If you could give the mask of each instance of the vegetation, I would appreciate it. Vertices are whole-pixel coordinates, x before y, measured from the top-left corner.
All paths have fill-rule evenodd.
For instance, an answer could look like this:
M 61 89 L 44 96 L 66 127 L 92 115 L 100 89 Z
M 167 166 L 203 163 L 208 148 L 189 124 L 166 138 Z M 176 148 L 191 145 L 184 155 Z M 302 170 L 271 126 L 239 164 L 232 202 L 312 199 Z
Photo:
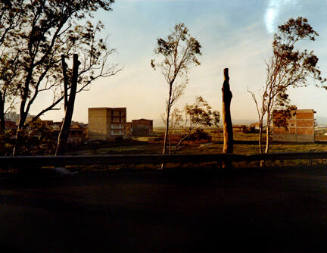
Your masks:
M 183 131 L 176 142 L 175 147 L 175 152 L 179 150 L 182 146 L 185 141 L 206 140 L 211 140 L 211 136 L 203 130 L 208 127 L 219 128 L 220 114 L 218 111 L 213 111 L 211 107 L 207 102 L 207 101 L 201 97 L 197 97 L 194 103 L 190 105 L 186 104 L 183 111 L 176 108 L 172 112 L 170 129 L 181 128 Z M 169 153 L 171 153 L 171 138 L 169 138 Z
M 111 10 L 112 0 L 75 1 L 77 0 L 61 1 L 44 0 L 40 1 L 17 1 L 12 4 L 2 0 L 0 10 L 5 10 L 3 16 L 8 18 L 6 24 L 2 29 L 7 32 L 1 45 L 1 51 L 6 56 L 0 63 L 0 69 L 2 73 L 2 86 L 8 91 L 7 85 L 13 90 L 11 94 L 19 98 L 19 113 L 20 117 L 16 137 L 17 141 L 12 154 L 17 152 L 17 145 L 24 134 L 23 132 L 27 125 L 26 121 L 28 113 L 40 94 L 53 94 L 53 98 L 48 105 L 37 114 L 32 121 L 36 120 L 44 113 L 55 108 L 64 98 L 62 86 L 63 78 L 61 64 L 61 56 L 69 57 L 74 54 L 80 54 L 82 59 L 82 66 L 78 76 L 79 87 L 76 92 L 81 91 L 97 78 L 114 74 L 116 71 L 106 65 L 107 60 L 112 51 L 107 48 L 103 39 L 97 39 L 96 34 L 103 29 L 102 23 L 94 24 L 86 17 L 92 18 L 92 14 L 99 9 Z M 6 83 L 9 73 L 11 77 L 10 82 Z M 14 70 L 11 62 L 15 61 Z M 8 70 L 7 66 L 11 66 Z
M 102 23 L 92 23 L 92 14 L 101 9 L 110 11 L 113 0 L 71 1 L 56 1 L 50 0 L 34 1 L 14 0 L 0 2 L 0 49 L 1 53 L 0 64 L 0 131 L 1 153 L 8 156 L 10 148 L 13 154 L 62 154 L 66 145 L 73 114 L 76 94 L 86 89 L 95 79 L 115 75 L 119 70 L 116 65 L 109 65 L 108 58 L 115 51 L 108 48 L 104 39 L 97 37 L 103 29 Z M 156 58 L 151 60 L 151 65 L 155 70 L 160 69 L 168 85 L 168 97 L 166 102 L 165 127 L 163 135 L 150 140 L 149 144 L 131 143 L 119 146 L 100 147 L 102 153 L 123 152 L 138 152 L 139 148 L 150 152 L 157 152 L 159 143 L 163 140 L 162 154 L 180 151 L 202 153 L 205 149 L 199 142 L 206 143 L 207 147 L 221 148 L 219 143 L 211 144 L 217 131 L 221 113 L 212 110 L 211 106 L 201 97 L 197 97 L 195 102 L 181 110 L 173 107 L 182 94 L 188 82 L 188 72 L 191 67 L 200 65 L 198 58 L 201 54 L 201 46 L 198 40 L 191 36 L 187 27 L 181 22 L 175 26 L 173 32 L 165 38 L 158 38 L 155 50 Z M 285 150 L 276 144 L 271 146 L 269 137 L 273 111 L 278 111 L 282 116 L 274 123 L 285 126 L 291 111 L 296 108 L 289 103 L 288 92 L 290 87 L 306 86 L 309 79 L 321 84 L 325 81 L 317 65 L 319 59 L 313 52 L 298 46 L 301 41 L 306 40 L 314 41 L 318 35 L 305 18 L 300 17 L 296 19 L 290 19 L 283 25 L 279 26 L 272 44 L 273 53 L 266 65 L 266 81 L 259 101 L 256 94 L 250 92 L 256 105 L 259 122 L 259 149 L 253 148 L 253 144 L 243 143 L 235 147 L 235 153 L 250 152 L 262 152 Z M 230 111 L 232 95 L 229 85 L 228 69 L 224 70 L 225 80 L 223 86 L 223 117 L 225 133 L 223 152 L 228 153 L 233 152 L 233 135 Z M 46 125 L 39 120 L 40 116 L 51 110 L 57 110 L 60 103 L 64 104 L 65 117 L 58 136 Z M 19 120 L 17 130 L 6 131 L 4 115 L 6 111 L 11 109 L 16 100 L 19 104 Z M 53 94 L 49 104 L 30 120 L 26 120 L 30 110 L 41 94 Z M 244 135 L 245 141 L 252 141 L 253 135 Z M 187 143 L 189 150 L 181 150 Z M 263 132 L 264 120 L 266 124 L 266 133 Z M 92 153 L 97 153 L 97 147 L 95 147 Z M 182 130 L 176 134 L 176 128 Z M 219 153 L 215 149 L 209 152 Z
M 165 39 L 161 38 L 157 39 L 157 46 L 154 53 L 158 56 L 158 64 L 153 58 L 151 61 L 151 66 L 155 69 L 159 67 L 168 85 L 168 98 L 166 104 L 166 120 L 165 124 L 166 128 L 163 146 L 162 154 L 166 154 L 167 150 L 167 143 L 169 135 L 170 117 L 171 111 L 173 106 L 177 100 L 182 94 L 188 81 L 188 77 L 187 73 L 189 68 L 193 65 L 200 65 L 197 55 L 201 55 L 201 45 L 195 38 L 191 36 L 187 27 L 182 23 L 175 25 L 174 31 Z
M 319 82 L 326 81 L 321 76 L 321 72 L 317 66 L 318 58 L 313 51 L 303 50 L 296 47 L 301 40 L 309 40 L 314 41 L 319 34 L 311 27 L 306 18 L 299 17 L 296 19 L 290 18 L 285 24 L 278 27 L 278 32 L 274 35 L 274 39 L 272 44 L 273 54 L 266 64 L 266 82 L 263 88 L 263 92 L 260 96 L 261 101 L 258 101 L 254 93 L 250 92 L 256 105 L 259 123 L 259 151 L 263 153 L 262 139 L 263 135 L 264 119 L 266 123 L 266 136 L 265 153 L 269 153 L 270 143 L 270 130 L 273 110 L 278 109 L 289 111 L 295 108 L 289 104 L 288 93 L 290 86 L 294 88 L 307 85 L 307 80 L 310 78 Z

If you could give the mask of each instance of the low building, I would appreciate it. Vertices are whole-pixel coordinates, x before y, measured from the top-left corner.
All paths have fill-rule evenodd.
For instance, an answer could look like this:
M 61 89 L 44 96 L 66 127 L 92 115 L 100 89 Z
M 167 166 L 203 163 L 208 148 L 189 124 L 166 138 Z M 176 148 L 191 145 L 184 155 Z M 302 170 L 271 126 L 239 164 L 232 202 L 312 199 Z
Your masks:
M 70 127 L 69 134 L 67 141 L 68 144 L 77 145 L 79 145 L 85 142 L 86 141 L 87 131 L 87 125 L 82 123 L 74 122 L 73 121 Z
M 135 136 L 148 136 L 152 135 L 153 131 L 153 120 L 141 119 L 137 120 L 132 120 L 132 135 Z
M 243 132 L 241 133 L 245 132 L 246 127 L 247 129 L 246 125 L 233 125 L 232 128 L 233 128 L 233 132 Z
M 132 122 L 126 122 L 125 127 L 125 136 L 130 137 L 132 134 Z
M 307 142 L 311 143 L 314 142 L 314 128 L 315 124 L 314 115 L 315 111 L 312 109 L 300 109 L 296 110 L 292 110 L 286 119 L 282 118 L 285 117 L 282 111 L 275 111 L 273 114 L 273 121 L 272 140 L 278 142 Z M 280 124 L 281 121 L 285 123 Z
M 90 141 L 99 140 L 114 140 L 117 138 L 121 138 L 125 136 L 126 111 L 126 108 L 109 108 L 103 107 L 105 108 L 88 108 L 88 138 Z

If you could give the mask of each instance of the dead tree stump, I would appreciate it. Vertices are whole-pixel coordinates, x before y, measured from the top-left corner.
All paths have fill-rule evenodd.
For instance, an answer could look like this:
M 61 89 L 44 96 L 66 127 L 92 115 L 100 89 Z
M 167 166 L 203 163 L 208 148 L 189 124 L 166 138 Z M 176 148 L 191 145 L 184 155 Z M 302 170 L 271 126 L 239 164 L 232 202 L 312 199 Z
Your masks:
M 230 106 L 232 98 L 232 93 L 230 89 L 229 78 L 228 68 L 224 68 L 224 80 L 222 90 L 222 108 L 223 130 L 224 141 L 223 148 L 223 153 L 233 153 L 233 132 L 231 116 L 230 110 Z M 230 167 L 231 163 L 232 162 L 228 162 L 227 164 L 226 162 L 224 167 Z

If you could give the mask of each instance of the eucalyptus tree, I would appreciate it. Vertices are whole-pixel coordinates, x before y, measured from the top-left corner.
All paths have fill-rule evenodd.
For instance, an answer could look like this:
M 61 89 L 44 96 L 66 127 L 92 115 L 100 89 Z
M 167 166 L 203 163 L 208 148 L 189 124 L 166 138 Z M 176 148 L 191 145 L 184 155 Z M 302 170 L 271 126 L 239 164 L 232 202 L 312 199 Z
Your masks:
M 187 27 L 182 23 L 175 25 L 173 32 L 165 38 L 161 38 L 157 39 L 157 46 L 155 49 L 155 53 L 157 57 L 156 62 L 153 58 L 151 61 L 151 66 L 156 70 L 157 66 L 160 69 L 168 86 L 168 98 L 166 102 L 166 108 L 165 133 L 162 154 L 166 154 L 167 150 L 167 142 L 169 134 L 170 116 L 172 108 L 178 98 L 182 95 L 188 81 L 188 71 L 191 66 L 200 65 L 200 63 L 197 57 L 201 54 L 201 46 L 198 40 L 191 36 Z
M 19 108 L 20 118 L 16 135 L 16 144 L 12 154 L 15 154 L 20 141 L 21 133 L 27 125 L 26 120 L 32 106 L 42 93 L 50 96 L 49 103 L 32 119 L 35 120 L 49 110 L 55 110 L 57 105 L 64 100 L 63 76 L 62 71 L 61 58 L 62 54 L 69 58 L 74 54 L 82 54 L 85 60 L 82 64 L 78 77 L 79 88 L 77 88 L 77 92 L 81 91 L 97 78 L 110 75 L 114 73 L 113 69 L 106 64 L 108 57 L 113 51 L 107 48 L 103 39 L 97 39 L 95 36 L 104 28 L 101 23 L 96 24 L 92 23 L 94 13 L 101 9 L 109 11 L 114 0 L 69 0 L 65 1 L 51 0 L 23 0 L 19 9 L 24 11 L 24 22 L 9 35 L 6 39 L 11 48 L 12 52 L 19 52 L 17 61 L 18 71 L 17 69 L 18 77 L 10 83 L 18 88 Z
M 270 145 L 269 136 L 270 138 L 270 130 L 272 119 L 272 114 L 275 109 L 279 109 L 289 110 L 293 108 L 290 104 L 288 93 L 290 87 L 295 88 L 307 85 L 307 81 L 310 79 L 316 82 L 321 83 L 325 81 L 317 64 L 319 59 L 312 50 L 304 49 L 297 44 L 305 40 L 314 41 L 319 34 L 311 27 L 306 18 L 299 17 L 295 19 L 291 18 L 284 24 L 279 26 L 274 38 L 272 45 L 273 53 L 266 65 L 266 81 L 263 87 L 263 91 L 259 101 L 253 92 L 250 92 L 256 105 L 259 122 L 259 148 L 261 153 L 268 153 Z M 266 124 L 266 142 L 264 151 L 262 143 L 264 119 Z

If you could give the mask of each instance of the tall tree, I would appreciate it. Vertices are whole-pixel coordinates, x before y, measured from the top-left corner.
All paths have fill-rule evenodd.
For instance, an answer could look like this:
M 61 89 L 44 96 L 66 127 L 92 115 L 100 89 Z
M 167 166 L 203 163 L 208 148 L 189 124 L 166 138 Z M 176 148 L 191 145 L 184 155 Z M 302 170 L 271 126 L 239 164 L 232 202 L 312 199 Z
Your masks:
M 304 40 L 308 40 L 315 41 L 318 34 L 311 26 L 306 18 L 299 17 L 296 19 L 291 18 L 284 24 L 278 27 L 277 33 L 275 33 L 272 45 L 273 50 L 273 54 L 266 65 L 266 81 L 263 87 L 263 93 L 260 95 L 261 101 L 258 100 L 253 92 L 250 92 L 256 105 L 259 122 L 259 148 L 261 153 L 268 153 L 270 146 L 270 137 L 272 117 L 272 113 L 274 109 L 290 109 L 288 93 L 290 87 L 296 88 L 297 87 L 306 86 L 308 79 L 321 83 L 327 80 L 322 78 L 321 73 L 317 65 L 318 61 L 318 57 L 311 51 L 297 47 L 299 43 Z M 262 144 L 264 119 L 266 130 L 266 141 L 264 151 Z
M 168 85 L 168 98 L 166 102 L 166 112 L 165 133 L 162 154 L 166 154 L 167 150 L 167 143 L 169 134 L 170 116 L 172 108 L 176 101 L 182 94 L 188 82 L 188 70 L 193 65 L 200 65 L 197 55 L 201 55 L 201 45 L 195 38 L 191 36 L 187 27 L 182 23 L 179 24 L 175 25 L 173 32 L 164 39 L 160 37 L 157 41 L 157 46 L 155 49 L 155 53 L 157 56 L 159 63 L 155 62 L 155 60 L 151 59 L 151 66 L 155 69 L 159 67 Z
M 103 40 L 94 40 L 94 32 L 103 29 L 102 24 L 94 25 L 89 20 L 82 25 L 87 17 L 92 18 L 92 14 L 99 9 L 111 10 L 111 5 L 115 0 L 70 0 L 64 1 L 48 0 L 35 1 L 31 0 L 22 2 L 21 9 L 24 10 L 24 21 L 19 28 L 14 30 L 11 35 L 6 38 L 10 43 L 12 51 L 19 52 L 18 60 L 19 71 L 18 69 L 19 77 L 14 84 L 18 89 L 18 94 L 20 102 L 19 109 L 20 117 L 16 137 L 16 144 L 12 154 L 16 154 L 16 148 L 19 143 L 21 133 L 24 129 L 26 125 L 26 118 L 32 106 L 40 95 L 49 92 L 54 94 L 53 101 L 36 115 L 36 119 L 49 110 L 53 110 L 64 98 L 61 85 L 63 81 L 61 67 L 61 55 L 63 54 L 69 57 L 76 53 L 84 52 L 86 47 L 96 51 L 97 46 L 110 53 L 104 45 Z M 88 80 L 83 84 L 91 83 L 95 78 L 94 69 L 92 64 L 88 64 L 80 74 L 84 74 L 84 81 L 87 76 Z M 96 59 L 97 63 L 104 54 L 92 54 L 92 59 Z M 104 72 L 102 67 L 100 77 Z M 82 84 L 81 86 L 85 88 L 86 86 Z M 102 59 L 106 61 L 106 57 Z

